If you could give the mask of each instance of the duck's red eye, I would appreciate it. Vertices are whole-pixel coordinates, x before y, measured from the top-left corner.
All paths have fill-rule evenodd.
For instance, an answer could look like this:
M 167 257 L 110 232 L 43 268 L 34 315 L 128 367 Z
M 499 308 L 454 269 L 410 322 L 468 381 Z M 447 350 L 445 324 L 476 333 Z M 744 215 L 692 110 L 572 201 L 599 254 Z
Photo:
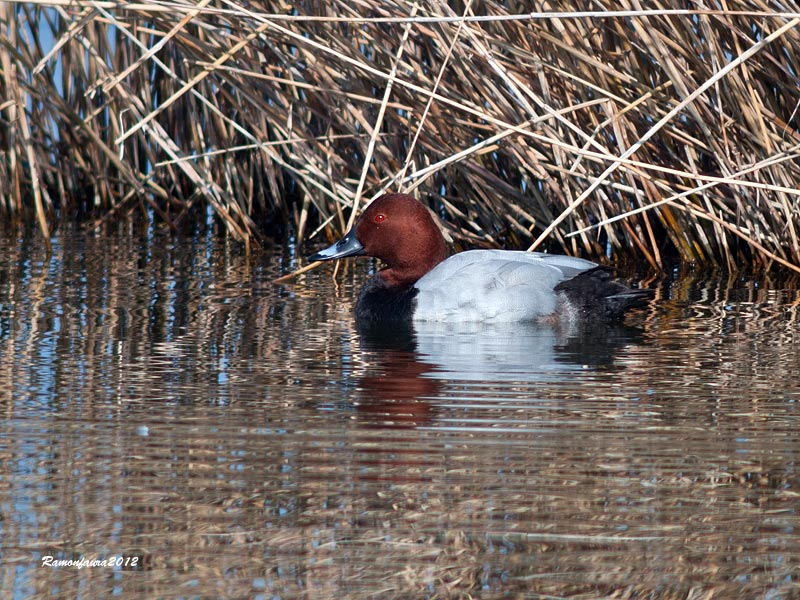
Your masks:
M 374 217 L 374 221 L 377 223 L 380 223 L 384 221 L 385 221 L 386 217 L 384 214 L 378 214 Z

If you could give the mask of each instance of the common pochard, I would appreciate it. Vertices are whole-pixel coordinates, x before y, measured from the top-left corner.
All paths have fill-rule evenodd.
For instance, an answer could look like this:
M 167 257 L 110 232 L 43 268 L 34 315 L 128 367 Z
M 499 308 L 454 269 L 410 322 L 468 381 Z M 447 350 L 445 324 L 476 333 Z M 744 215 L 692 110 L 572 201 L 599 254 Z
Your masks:
M 309 260 L 331 260 L 351 256 L 370 256 L 382 260 L 386 264 L 362 287 L 356 307 L 356 318 L 362 322 L 417 321 L 496 322 L 618 319 L 630 308 L 644 305 L 652 294 L 650 290 L 632 289 L 612 280 L 608 269 L 581 258 L 535 252 L 499 250 L 469 250 L 449 257 L 444 237 L 428 211 L 423 205 L 407 194 L 386 194 L 373 201 L 346 235 L 334 245 L 311 256 Z

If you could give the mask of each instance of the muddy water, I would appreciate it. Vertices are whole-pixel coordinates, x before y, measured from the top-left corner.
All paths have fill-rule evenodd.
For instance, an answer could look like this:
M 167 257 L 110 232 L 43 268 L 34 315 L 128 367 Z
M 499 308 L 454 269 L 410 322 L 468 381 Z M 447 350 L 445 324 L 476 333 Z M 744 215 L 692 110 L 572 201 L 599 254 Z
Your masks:
M 508 597 L 793 598 L 800 596 L 800 426 L 800 295 L 795 284 L 779 279 L 673 276 L 657 282 L 658 300 L 623 326 L 576 330 L 529 326 L 509 328 L 423 328 L 412 331 L 358 332 L 352 324 L 352 299 L 369 266 L 345 267 L 335 284 L 327 267 L 282 288 L 269 282 L 299 263 L 290 250 L 263 251 L 249 260 L 236 248 L 201 234 L 192 239 L 122 232 L 101 236 L 61 233 L 49 261 L 39 245 L 8 236 L 0 241 L 0 590 L 2 598 L 504 598 Z

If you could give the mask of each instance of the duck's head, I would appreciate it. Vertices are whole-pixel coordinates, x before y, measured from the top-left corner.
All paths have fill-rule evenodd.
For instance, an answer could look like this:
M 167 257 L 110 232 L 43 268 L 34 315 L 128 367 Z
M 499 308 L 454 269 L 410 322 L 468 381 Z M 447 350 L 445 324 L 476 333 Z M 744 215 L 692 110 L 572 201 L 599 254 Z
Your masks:
M 441 232 L 426 208 L 408 194 L 384 194 L 370 203 L 353 228 L 336 244 L 309 257 L 309 260 L 331 260 L 352 256 L 370 256 L 382 260 L 387 266 L 378 273 L 388 287 L 405 287 L 413 284 L 447 257 L 447 247 Z

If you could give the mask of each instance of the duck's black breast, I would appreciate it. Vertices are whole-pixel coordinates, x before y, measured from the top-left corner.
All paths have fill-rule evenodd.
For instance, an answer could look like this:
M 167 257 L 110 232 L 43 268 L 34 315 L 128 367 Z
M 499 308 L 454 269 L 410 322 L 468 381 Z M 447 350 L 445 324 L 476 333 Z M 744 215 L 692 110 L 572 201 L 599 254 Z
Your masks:
M 360 292 L 355 311 L 357 320 L 363 322 L 410 322 L 416 305 L 417 288 L 413 286 L 401 288 L 388 287 L 378 273 L 366 283 Z

